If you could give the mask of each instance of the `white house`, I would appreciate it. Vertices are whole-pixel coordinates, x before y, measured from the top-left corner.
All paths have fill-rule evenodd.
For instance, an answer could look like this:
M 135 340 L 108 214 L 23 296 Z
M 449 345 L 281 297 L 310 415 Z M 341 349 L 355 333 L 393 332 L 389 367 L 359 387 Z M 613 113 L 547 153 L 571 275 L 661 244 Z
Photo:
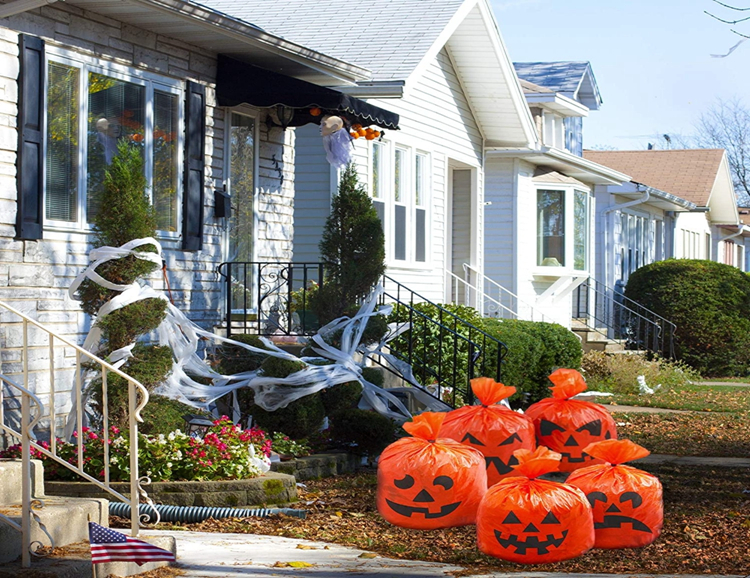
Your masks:
M 600 256 L 597 276 L 610 287 L 625 284 L 630 273 L 641 266 L 655 261 L 673 257 L 678 258 L 707 259 L 745 269 L 745 257 L 742 237 L 744 228 L 740 220 L 726 154 L 723 149 L 693 149 L 685 150 L 584 151 L 585 158 L 614 168 L 631 175 L 631 182 L 620 185 L 597 188 L 597 202 L 600 227 L 597 250 Z

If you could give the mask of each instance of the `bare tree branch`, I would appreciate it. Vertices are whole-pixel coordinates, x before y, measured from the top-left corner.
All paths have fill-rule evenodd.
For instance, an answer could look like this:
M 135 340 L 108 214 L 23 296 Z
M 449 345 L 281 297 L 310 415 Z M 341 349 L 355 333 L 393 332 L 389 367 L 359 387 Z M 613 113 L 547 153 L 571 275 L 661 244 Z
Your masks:
M 738 11 L 750 11 L 750 8 L 741 8 L 729 5 L 719 1 L 720 0 L 712 0 L 716 3 L 726 8 L 727 8 Z
M 749 20 L 750 20 L 750 17 L 748 17 L 732 21 L 723 19 L 707 11 L 704 11 L 704 13 L 713 18 L 723 23 L 732 25 Z

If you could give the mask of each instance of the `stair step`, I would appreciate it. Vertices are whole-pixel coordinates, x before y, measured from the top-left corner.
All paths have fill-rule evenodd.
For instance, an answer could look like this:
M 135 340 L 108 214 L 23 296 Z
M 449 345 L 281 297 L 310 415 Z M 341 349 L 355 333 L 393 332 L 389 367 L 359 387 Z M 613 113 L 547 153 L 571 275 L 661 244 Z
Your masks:
M 0 507 L 7 505 L 11 505 L 20 503 L 22 499 L 22 461 L 14 459 L 0 459 Z M 32 487 L 31 492 L 33 496 L 44 495 L 43 467 L 41 460 L 31 460 L 32 476 Z
M 54 541 L 56 548 L 88 539 L 88 520 L 92 521 L 106 527 L 108 523 L 109 508 L 107 499 L 43 496 L 44 507 L 34 510 Z M 12 561 L 21 555 L 22 542 L 20 532 L 0 520 L 0 564 Z M 21 524 L 21 508 L 20 504 L 0 506 L 0 513 L 10 518 L 17 523 Z M 31 539 L 49 547 L 49 539 L 32 517 L 32 530 Z

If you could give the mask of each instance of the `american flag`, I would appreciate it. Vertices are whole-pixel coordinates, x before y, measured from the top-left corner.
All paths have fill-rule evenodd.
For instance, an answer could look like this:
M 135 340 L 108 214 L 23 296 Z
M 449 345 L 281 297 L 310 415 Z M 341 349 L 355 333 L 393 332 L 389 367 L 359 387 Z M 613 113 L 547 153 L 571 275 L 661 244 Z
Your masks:
M 101 526 L 93 522 L 89 522 L 89 534 L 92 560 L 93 564 L 117 561 L 134 562 L 139 565 L 150 562 L 163 561 L 176 561 L 173 553 L 143 541 L 125 535 Z

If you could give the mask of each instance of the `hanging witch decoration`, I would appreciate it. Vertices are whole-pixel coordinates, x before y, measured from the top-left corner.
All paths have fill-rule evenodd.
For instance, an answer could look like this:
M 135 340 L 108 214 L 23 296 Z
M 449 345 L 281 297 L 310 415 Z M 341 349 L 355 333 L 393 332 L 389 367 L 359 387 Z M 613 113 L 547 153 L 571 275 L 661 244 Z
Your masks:
M 352 152 L 352 138 L 347 130 L 345 130 L 345 123 L 343 118 L 339 116 L 331 115 L 323 118 L 320 125 L 321 134 L 324 148 L 326 152 L 326 159 L 334 168 L 342 168 L 348 165 L 351 160 Z

